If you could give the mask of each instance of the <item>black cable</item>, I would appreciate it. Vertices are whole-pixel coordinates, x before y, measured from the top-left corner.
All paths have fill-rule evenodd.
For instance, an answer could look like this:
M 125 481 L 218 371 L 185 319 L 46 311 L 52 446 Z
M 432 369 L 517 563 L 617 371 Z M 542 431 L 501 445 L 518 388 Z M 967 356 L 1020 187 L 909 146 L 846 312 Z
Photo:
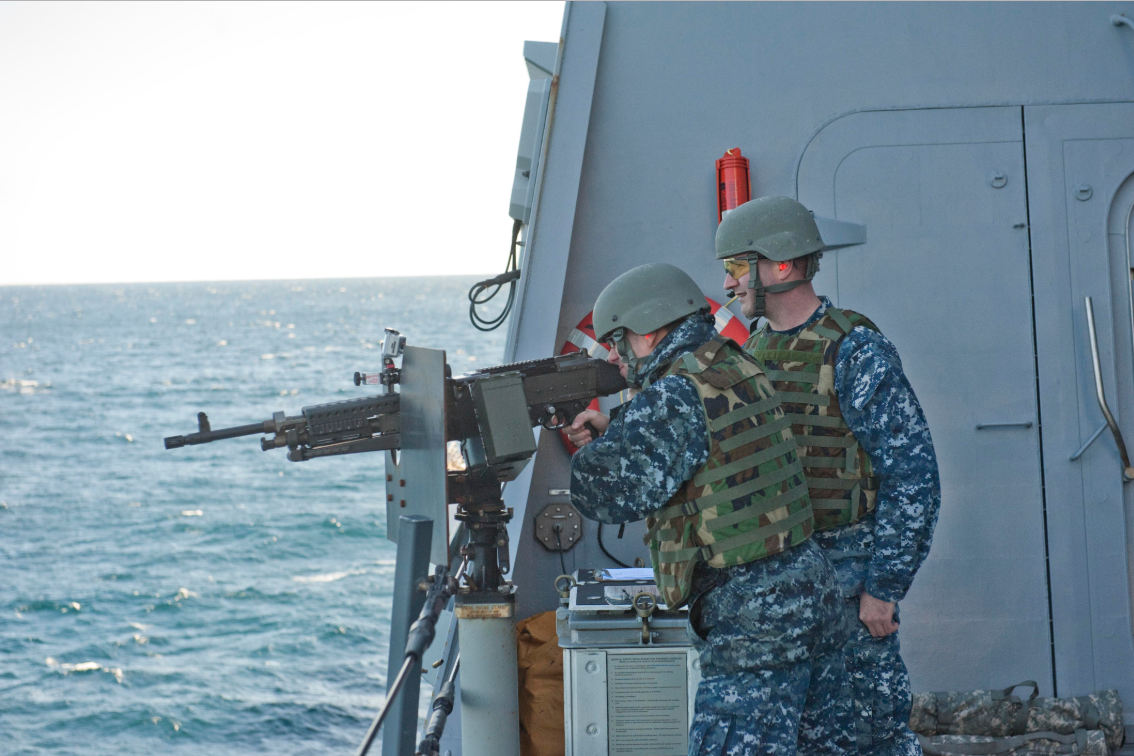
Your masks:
M 513 227 L 511 246 L 505 272 L 498 276 L 478 282 L 472 286 L 468 294 L 470 305 L 470 321 L 479 331 L 489 331 L 494 330 L 504 323 L 510 313 L 514 303 L 516 283 L 520 276 L 517 257 L 519 234 L 523 223 L 515 219 Z M 505 284 L 509 285 L 508 296 L 502 311 L 494 317 L 488 318 L 482 317 L 477 311 L 477 306 L 486 304 L 494 298 Z
M 557 542 L 559 558 L 561 565 L 562 574 L 568 574 L 563 555 L 563 549 L 560 537 L 562 526 L 557 522 L 554 528 Z
M 432 702 L 432 713 L 427 722 L 424 734 L 418 746 L 415 756 L 436 756 L 439 750 L 440 740 L 444 733 L 448 715 L 452 712 L 455 700 L 455 678 L 460 668 L 460 659 L 458 655 L 447 678 L 439 687 L 439 691 Z
M 598 524 L 598 542 L 600 549 L 604 554 L 618 565 L 624 568 L 629 568 L 631 565 L 626 564 L 612 555 L 606 548 L 603 542 L 602 536 L 604 523 L 600 522 Z

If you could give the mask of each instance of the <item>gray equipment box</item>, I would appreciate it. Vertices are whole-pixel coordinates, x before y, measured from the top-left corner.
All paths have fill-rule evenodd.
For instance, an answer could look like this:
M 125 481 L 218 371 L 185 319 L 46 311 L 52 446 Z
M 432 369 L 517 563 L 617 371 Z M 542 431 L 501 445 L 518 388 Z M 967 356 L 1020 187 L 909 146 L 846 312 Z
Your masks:
M 696 690 L 700 679 L 699 660 L 685 633 L 687 611 L 670 611 L 660 605 L 648 619 L 646 630 L 650 643 L 643 644 L 643 621 L 629 604 L 635 594 L 654 589 L 652 580 L 597 580 L 596 571 L 579 570 L 565 607 L 557 609 L 557 630 L 564 657 L 564 697 L 566 756 L 685 756 Z

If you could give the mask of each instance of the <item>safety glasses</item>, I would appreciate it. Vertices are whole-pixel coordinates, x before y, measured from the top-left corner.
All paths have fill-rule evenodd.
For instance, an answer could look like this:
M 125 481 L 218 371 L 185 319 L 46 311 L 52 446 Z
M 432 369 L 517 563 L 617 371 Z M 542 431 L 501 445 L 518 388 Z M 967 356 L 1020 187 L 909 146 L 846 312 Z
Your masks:
M 618 328 L 610 333 L 607 341 L 601 343 L 607 350 L 613 352 L 617 351 L 617 343 L 625 337 L 625 328 Z
M 746 258 L 729 258 L 722 261 L 726 273 L 731 277 L 737 280 L 750 272 L 750 265 Z

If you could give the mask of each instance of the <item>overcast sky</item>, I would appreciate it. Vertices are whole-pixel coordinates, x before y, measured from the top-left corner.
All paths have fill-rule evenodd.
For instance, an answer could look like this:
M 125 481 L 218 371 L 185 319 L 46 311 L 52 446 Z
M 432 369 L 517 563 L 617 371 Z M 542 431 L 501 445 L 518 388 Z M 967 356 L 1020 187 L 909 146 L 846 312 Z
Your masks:
M 564 3 L 0 2 L 0 284 L 134 282 L 479 273 L 494 274 L 504 270 L 511 228 L 507 212 L 528 77 L 522 56 L 523 40 L 558 41 Z

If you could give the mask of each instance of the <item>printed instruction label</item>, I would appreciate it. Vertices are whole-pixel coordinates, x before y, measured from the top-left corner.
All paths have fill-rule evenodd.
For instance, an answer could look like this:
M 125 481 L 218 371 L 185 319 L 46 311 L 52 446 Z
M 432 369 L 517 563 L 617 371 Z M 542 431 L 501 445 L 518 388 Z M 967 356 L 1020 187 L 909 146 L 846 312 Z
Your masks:
M 609 755 L 614 756 L 687 756 L 688 716 L 687 654 L 683 653 L 641 653 L 629 654 L 607 653 Z

